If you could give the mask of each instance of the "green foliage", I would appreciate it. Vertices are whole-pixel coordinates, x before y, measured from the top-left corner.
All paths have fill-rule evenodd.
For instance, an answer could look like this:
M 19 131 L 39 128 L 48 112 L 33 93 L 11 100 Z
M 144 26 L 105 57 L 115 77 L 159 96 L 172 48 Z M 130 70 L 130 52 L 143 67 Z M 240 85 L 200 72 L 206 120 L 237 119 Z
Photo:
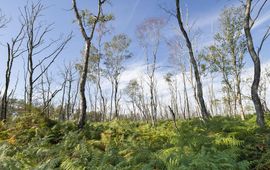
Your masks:
M 1 122 L 0 143 L 0 169 L 38 169 L 42 170 L 51 169 L 77 170 L 84 169 L 97 169 L 101 170 L 114 169 L 139 169 L 149 169 L 172 170 L 182 169 L 192 170 L 199 169 L 203 170 L 214 169 L 237 169 L 241 170 L 250 169 L 270 169 L 270 136 L 269 129 L 260 129 L 255 125 L 256 119 L 252 116 L 248 117 L 246 121 L 242 121 L 238 119 L 219 117 L 215 117 L 206 122 L 199 119 L 177 122 L 178 132 L 174 127 L 173 122 L 169 121 L 158 122 L 155 128 L 150 125 L 143 122 L 119 121 L 87 124 L 83 130 L 79 131 L 76 127 L 74 122 L 69 122 L 61 123 L 45 119 L 37 115 L 25 114 L 6 124 Z

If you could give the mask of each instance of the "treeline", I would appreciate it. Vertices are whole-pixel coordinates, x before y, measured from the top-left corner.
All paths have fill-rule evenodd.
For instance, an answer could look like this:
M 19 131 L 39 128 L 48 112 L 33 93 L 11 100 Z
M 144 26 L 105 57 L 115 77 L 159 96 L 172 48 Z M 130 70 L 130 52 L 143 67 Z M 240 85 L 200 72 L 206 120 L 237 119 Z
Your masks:
M 257 116 L 257 124 L 261 127 L 265 126 L 264 114 L 269 111 L 266 100 L 267 85 L 269 80 L 269 70 L 262 71 L 260 57 L 262 49 L 270 34 L 270 27 L 265 31 L 259 44 L 254 44 L 252 29 L 262 14 L 262 10 L 266 7 L 267 1 L 255 1 L 247 0 L 241 3 L 239 7 L 227 7 L 221 13 L 219 19 L 219 28 L 217 33 L 213 35 L 215 43 L 201 49 L 196 44 L 197 34 L 181 9 L 183 1 L 175 0 L 175 9 L 159 8 L 172 17 L 179 33 L 170 38 L 164 36 L 171 31 L 166 28 L 168 22 L 163 18 L 149 18 L 137 26 L 136 34 L 139 45 L 143 52 L 142 61 L 145 61 L 143 66 L 144 74 L 141 78 L 132 80 L 122 89 L 121 78 L 127 69 L 127 61 L 134 56 L 130 48 L 131 40 L 125 33 L 115 35 L 110 22 L 116 18 L 111 14 L 104 13 L 104 8 L 110 8 L 108 0 L 97 0 L 97 13 L 92 13 L 92 9 L 79 10 L 76 0 L 72 0 L 72 9 L 78 29 L 84 43 L 84 47 L 81 53 L 81 62 L 65 64 L 60 72 L 61 82 L 55 86 L 51 67 L 61 55 L 72 39 L 74 33 L 51 40 L 49 35 L 53 30 L 53 25 L 42 22 L 41 17 L 46 9 L 44 5 L 40 2 L 29 3 L 19 10 L 20 15 L 19 19 L 20 27 L 18 32 L 6 45 L 7 54 L 1 54 L 6 57 L 5 79 L 1 81 L 4 85 L 1 95 L 1 120 L 5 121 L 17 114 L 32 112 L 36 112 L 52 119 L 64 120 L 78 120 L 78 127 L 83 128 L 87 120 L 96 121 L 105 121 L 115 119 L 145 120 L 154 126 L 158 119 L 189 119 L 193 117 L 201 117 L 206 120 L 216 115 L 240 116 L 243 121 L 250 111 L 248 102 L 252 100 Z M 167 57 L 171 71 L 164 75 L 164 79 L 167 85 L 170 98 L 167 102 L 160 93 L 158 86 L 158 73 L 162 66 L 158 63 L 164 43 L 168 52 Z M 24 98 L 20 99 L 16 97 L 17 82 L 14 87 L 10 87 L 13 67 L 18 57 L 23 57 L 24 63 L 23 67 Z M 251 57 L 254 64 L 254 72 L 251 80 L 244 77 L 246 57 Z M 214 79 L 217 75 L 222 87 L 222 97 L 219 97 L 214 86 Z M 10 21 L 3 13 L 0 17 L 0 28 L 6 27 Z M 252 94 L 246 95 L 243 89 L 250 89 Z M 207 85 L 202 80 L 206 78 L 212 80 Z M 105 82 L 107 87 L 109 83 L 110 89 L 105 88 Z M 252 87 L 247 85 L 252 82 Z

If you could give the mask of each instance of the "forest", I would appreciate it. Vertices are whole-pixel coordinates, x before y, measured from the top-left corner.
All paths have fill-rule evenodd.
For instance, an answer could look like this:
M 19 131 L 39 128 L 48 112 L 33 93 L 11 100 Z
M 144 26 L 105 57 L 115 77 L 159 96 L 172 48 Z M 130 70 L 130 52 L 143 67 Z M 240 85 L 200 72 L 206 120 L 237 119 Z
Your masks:
M 114 170 L 179 170 L 249 170 L 270 170 L 270 109 L 269 105 L 270 61 L 268 57 L 270 46 L 270 2 L 266 0 L 239 0 L 231 1 L 207 0 L 203 1 L 189 0 L 133 0 L 115 0 L 69 0 L 64 2 L 50 2 L 46 0 L 31 0 L 27 1 L 11 0 L 2 4 L 0 10 L 0 170 L 43 170 L 59 169 L 68 170 Z

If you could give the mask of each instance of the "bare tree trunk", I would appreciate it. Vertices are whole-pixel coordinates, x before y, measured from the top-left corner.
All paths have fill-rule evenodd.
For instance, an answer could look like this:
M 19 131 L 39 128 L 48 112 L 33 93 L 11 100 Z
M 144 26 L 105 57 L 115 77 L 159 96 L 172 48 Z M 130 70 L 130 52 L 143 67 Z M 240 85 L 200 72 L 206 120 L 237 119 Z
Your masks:
M 98 87 L 101 99 L 101 104 L 102 102 L 101 107 L 102 105 L 102 111 L 103 117 L 105 117 L 106 111 L 107 110 L 106 107 L 106 103 L 105 98 L 103 94 L 103 91 L 101 85 L 100 79 L 99 77 L 98 83 Z
M 113 103 L 114 89 L 114 83 L 112 79 L 111 82 L 112 80 L 111 85 L 111 92 L 110 105 L 110 111 L 109 120 L 112 120 L 113 114 Z
M 190 78 L 188 79 L 190 83 L 193 90 L 193 95 L 196 103 L 195 110 L 197 112 L 199 112 L 200 107 L 200 103 L 198 97 L 197 92 L 196 88 L 197 90 L 196 84 L 194 82 L 194 74 L 192 64 L 190 61 Z M 193 115 L 191 116 L 195 116 L 197 115 Z
M 113 81 L 115 82 L 115 86 L 114 89 L 115 87 L 114 94 L 114 103 L 115 113 L 114 118 L 118 118 L 119 116 L 119 115 L 118 111 L 119 113 L 118 108 L 118 87 L 119 83 L 118 85 L 118 80 Z
M 79 82 L 78 80 L 76 87 L 76 89 L 73 101 L 72 106 L 71 112 L 74 114 L 75 110 L 75 107 L 77 102 L 77 98 L 79 90 Z
M 98 105 L 97 107 L 98 102 L 97 104 L 98 100 L 98 87 L 97 84 L 95 88 L 94 95 L 94 111 L 96 115 L 97 113 L 97 111 L 98 107 L 97 109 Z M 96 82 L 94 83 L 96 84 Z
M 184 97 L 185 103 L 187 110 L 187 116 L 189 120 L 191 118 L 190 113 L 190 108 L 189 99 L 187 91 L 186 80 L 185 74 L 182 70 L 182 75 L 184 87 Z
M 85 124 L 86 120 L 87 103 L 85 95 L 85 87 L 87 78 L 88 68 L 89 59 L 90 55 L 89 56 L 90 52 L 91 43 L 88 39 L 85 43 L 84 58 L 83 70 L 80 79 L 79 87 L 79 92 L 81 100 L 80 107 L 81 111 L 81 115 L 79 121 L 78 127 L 81 128 L 83 128 Z
M 1 108 L 1 120 L 4 120 L 4 122 L 7 118 L 7 113 L 9 96 L 8 95 L 9 88 L 11 75 L 14 61 L 14 59 L 21 55 L 25 51 L 21 50 L 22 43 L 24 39 L 25 36 L 23 32 L 24 26 L 23 24 L 18 34 L 12 41 L 11 46 L 8 42 L 7 44 L 7 48 L 8 56 L 6 66 L 5 79 L 5 83 L 4 92 L 2 97 Z M 4 24 L 3 26 L 6 24 L 2 23 Z M 17 83 L 16 84 L 17 86 Z
M 151 81 L 150 88 L 150 101 L 151 115 L 151 121 L 153 126 L 155 126 L 155 115 L 156 113 L 155 114 L 156 106 L 154 99 L 154 86 L 153 88 L 154 84 L 152 83 L 152 79 Z
M 180 111 L 181 111 L 183 116 L 186 115 L 186 105 L 185 94 L 183 98 L 184 102 L 182 102 L 182 96 L 180 92 L 180 89 L 178 92 L 179 99 Z
M 104 96 L 101 84 L 101 75 L 102 71 L 101 67 L 102 53 L 102 40 L 106 33 L 110 32 L 110 30 L 105 27 L 107 26 L 103 23 L 99 25 L 98 34 L 98 52 L 99 58 L 98 56 L 97 71 L 97 83 L 98 89 L 100 96 L 101 100 L 100 103 L 101 113 L 104 121 L 106 117 L 107 108 L 106 103 L 105 96 Z
M 90 107 L 89 111 L 93 111 L 94 109 L 94 105 L 92 95 L 91 86 L 91 82 L 88 81 L 87 85 L 87 89 L 89 102 Z
M 67 72 L 65 71 L 64 75 L 63 90 L 62 96 L 60 109 L 59 114 L 59 116 L 60 120 L 64 121 L 66 117 L 64 111 L 65 98 L 66 90 L 67 75 Z
M 240 115 L 242 120 L 246 119 L 245 118 L 245 114 L 243 105 L 242 100 L 241 85 L 241 79 L 239 75 L 238 75 L 236 79 L 237 97 L 238 103 L 240 107 L 240 113 L 241 111 Z
M 245 19 L 244 29 L 246 38 L 247 40 L 248 50 L 253 61 L 254 65 L 254 77 L 251 89 L 251 92 L 252 100 L 254 104 L 257 116 L 257 123 L 261 128 L 265 127 L 265 121 L 264 114 L 260 98 L 258 94 L 258 90 L 260 81 L 261 73 L 261 66 L 260 59 L 254 48 L 253 39 L 251 34 L 251 30 L 252 24 L 250 23 L 251 19 L 251 6 L 252 0 L 246 0 Z
M 58 93 L 59 92 L 61 91 L 64 85 L 63 83 L 61 87 L 61 88 L 56 90 L 51 94 L 53 95 L 49 95 L 47 100 L 46 103 L 45 107 L 43 109 L 42 113 L 45 113 L 46 109 L 51 109 L 47 107 L 50 107 L 50 103 L 51 103 L 53 99 Z
M 237 67 L 237 56 L 235 55 L 235 51 L 233 46 L 231 50 L 232 51 L 233 65 L 233 69 L 235 77 L 235 86 L 236 90 L 234 91 L 235 103 L 235 111 L 237 111 L 237 102 L 240 108 L 240 115 L 242 120 L 246 119 L 245 118 L 245 115 L 243 106 L 242 102 L 241 85 L 241 79 L 240 75 L 241 73 L 240 68 Z M 240 55 L 240 60 L 242 61 L 242 57 Z M 241 55 L 243 54 L 239 54 Z
M 169 105 L 168 107 L 169 109 L 173 119 L 174 125 L 177 130 L 179 130 L 177 126 L 176 118 L 175 114 L 173 110 Z
M 226 90 L 226 92 L 224 98 L 226 100 L 224 101 L 228 104 L 224 106 L 227 106 L 225 107 L 229 109 L 229 116 L 233 116 L 232 106 L 231 95 L 230 90 L 228 86 L 229 85 L 225 86 Z
M 71 93 L 73 78 L 72 72 L 71 68 L 72 69 L 70 65 L 69 69 L 71 69 L 67 72 L 69 72 L 68 87 L 68 92 L 67 107 L 66 112 L 67 116 L 67 120 L 70 120 L 71 103 Z
M 71 39 L 73 35 L 70 35 L 64 40 L 60 43 L 60 42 L 63 37 L 45 44 L 47 35 L 52 29 L 52 24 L 45 26 L 38 22 L 39 17 L 42 16 L 42 13 L 45 8 L 40 2 L 30 4 L 32 6 L 25 6 L 21 13 L 22 17 L 21 18 L 23 25 L 26 25 L 24 30 L 26 34 L 27 48 L 27 67 L 28 77 L 27 102 L 29 109 L 27 110 L 31 113 L 33 101 L 33 95 L 34 85 L 49 68 L 54 62 L 59 55 L 60 55 L 64 48 Z M 36 57 L 46 50 L 51 50 L 48 54 L 42 55 L 42 59 L 38 63 L 34 64 L 33 58 Z M 45 62 L 49 62 L 40 73 L 37 73 L 36 70 L 39 66 L 43 65 Z M 59 43 L 55 49 L 52 49 L 52 46 L 57 44 Z
M 140 44 L 144 50 L 145 54 L 147 68 L 146 68 L 148 79 L 148 80 L 147 84 L 149 88 L 150 98 L 150 115 L 149 113 L 151 121 L 153 127 L 155 124 L 157 117 L 157 87 L 156 89 L 157 84 L 156 80 L 157 60 L 158 50 L 159 50 L 161 38 L 161 31 L 164 27 L 165 26 L 165 22 L 161 19 L 148 19 L 150 20 L 146 20 L 138 27 L 137 32 L 138 39 L 139 39 L 141 44 Z
M 8 99 L 8 94 L 7 94 L 8 92 L 10 80 L 11 71 L 13 63 L 13 59 L 14 59 L 11 53 L 10 46 L 11 45 L 7 44 L 8 48 L 8 57 L 6 69 L 5 80 L 5 85 L 4 92 L 2 97 L 1 108 L 1 120 L 5 120 L 4 121 L 7 119 L 7 115 Z
M 26 62 L 24 58 L 23 60 L 23 62 L 24 66 L 23 64 L 24 76 L 24 110 L 26 113 L 27 109 L 27 93 L 28 95 L 27 88 L 28 90 L 27 85 L 27 81 L 28 73 L 26 65 Z
M 175 98 L 174 105 L 176 113 L 177 116 L 180 117 L 179 109 L 178 98 L 182 96 L 178 96 L 178 91 L 177 80 L 175 80 L 174 88 L 174 92 Z M 160 101 L 159 104 L 160 105 L 161 105 Z M 186 115 L 185 116 L 186 118 Z
M 88 71 L 88 66 L 90 54 L 91 42 L 93 38 L 96 26 L 99 21 L 100 17 L 102 13 L 102 4 L 103 4 L 107 1 L 105 0 L 99 0 L 98 7 L 98 13 L 96 17 L 95 18 L 94 23 L 91 29 L 91 32 L 89 36 L 87 35 L 86 30 L 83 23 L 84 23 L 83 19 L 79 12 L 77 7 L 76 0 L 72 0 L 73 5 L 73 9 L 80 28 L 80 30 L 85 41 L 84 58 L 83 70 L 81 75 L 80 80 L 79 86 L 80 86 L 79 90 L 81 102 L 80 105 L 80 116 L 78 124 L 78 128 L 82 129 L 84 126 L 86 122 L 87 103 L 85 95 L 85 88 Z
M 267 81 L 265 77 L 264 78 L 264 74 L 262 74 L 262 79 L 260 81 L 260 85 L 258 94 L 259 94 L 261 101 L 263 109 L 263 111 L 264 113 L 269 112 L 269 109 L 266 102 L 267 98 L 266 100 L 267 85 Z
M 214 78 L 212 74 L 211 75 L 211 84 L 209 86 L 209 96 L 210 104 L 212 115 L 216 115 L 218 114 L 217 107 L 216 99 L 214 89 Z
M 30 48 L 28 58 L 28 70 L 29 74 L 27 75 L 29 75 L 28 80 L 28 93 L 27 98 L 28 110 L 30 113 L 32 109 L 32 105 L 33 91 L 33 66 L 32 55 L 32 51 Z
M 51 114 L 51 109 L 50 111 L 51 107 L 51 102 L 53 100 L 50 100 L 51 95 L 50 97 L 51 89 L 51 81 L 53 80 L 50 80 L 48 72 L 46 70 L 45 75 L 48 86 L 47 89 L 47 97 L 46 95 L 47 103 L 47 117 L 50 118 Z
M 41 76 L 40 84 L 41 86 L 41 93 L 43 105 L 43 110 L 45 110 L 46 104 L 46 100 L 47 102 L 46 98 L 46 94 L 45 85 L 44 76 Z M 42 67 L 41 68 L 42 70 Z
M 204 119 L 208 119 L 210 116 L 206 108 L 205 102 L 203 96 L 203 92 L 201 80 L 199 71 L 196 60 L 194 56 L 194 55 L 191 42 L 185 29 L 182 21 L 180 9 L 180 4 L 179 0 L 176 0 L 177 18 L 180 29 L 182 33 L 185 38 L 186 42 L 186 45 L 189 50 L 190 59 L 193 67 L 196 81 L 197 87 L 197 94 L 200 104 L 200 108 L 202 116 Z

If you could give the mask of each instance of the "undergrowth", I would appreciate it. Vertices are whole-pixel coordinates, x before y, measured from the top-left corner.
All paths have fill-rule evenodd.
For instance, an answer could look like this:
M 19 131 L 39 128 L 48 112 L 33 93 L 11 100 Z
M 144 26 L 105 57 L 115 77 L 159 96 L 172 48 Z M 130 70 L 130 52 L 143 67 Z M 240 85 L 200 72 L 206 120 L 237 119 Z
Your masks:
M 110 169 L 131 170 L 151 169 L 160 170 L 203 170 L 220 169 L 225 170 L 266 169 L 270 169 L 270 132 L 269 127 L 263 130 L 258 128 L 255 124 L 255 116 L 249 116 L 245 121 L 235 118 L 215 117 L 206 122 L 199 119 L 195 119 L 177 122 L 178 130 L 175 129 L 173 122 L 169 121 L 158 122 L 156 128 L 143 122 L 121 121 L 115 121 L 103 123 L 88 123 L 83 130 L 79 131 L 76 127 L 74 122 L 67 122 L 61 123 L 51 120 L 45 119 L 36 115 L 24 115 L 6 123 L 0 122 L 0 170 L 30 169 L 45 170 L 55 169 L 74 170 L 106 170 Z

